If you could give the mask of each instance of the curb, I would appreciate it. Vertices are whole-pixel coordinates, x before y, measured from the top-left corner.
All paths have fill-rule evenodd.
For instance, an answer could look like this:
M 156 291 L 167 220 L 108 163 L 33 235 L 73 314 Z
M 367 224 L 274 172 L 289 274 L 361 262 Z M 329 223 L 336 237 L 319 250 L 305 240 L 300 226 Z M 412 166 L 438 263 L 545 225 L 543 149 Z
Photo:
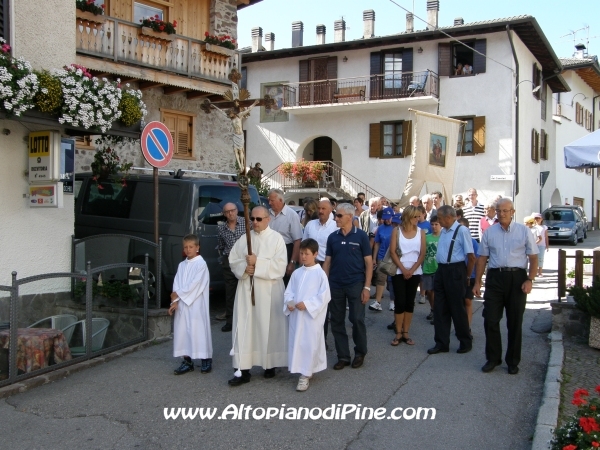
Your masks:
M 538 413 L 533 441 L 532 450 L 548 450 L 557 424 L 560 401 L 560 389 L 562 378 L 562 372 L 564 356 L 563 337 L 561 332 L 553 331 L 548 336 L 550 341 L 551 349 L 544 386 L 544 390 L 541 404 Z
M 0 388 L 0 400 L 48 383 L 58 381 L 70 375 L 81 371 L 113 360 L 134 352 L 148 347 L 152 345 L 159 344 L 172 339 L 171 335 L 142 342 L 126 348 L 94 358 L 69 366 L 34 377 Z

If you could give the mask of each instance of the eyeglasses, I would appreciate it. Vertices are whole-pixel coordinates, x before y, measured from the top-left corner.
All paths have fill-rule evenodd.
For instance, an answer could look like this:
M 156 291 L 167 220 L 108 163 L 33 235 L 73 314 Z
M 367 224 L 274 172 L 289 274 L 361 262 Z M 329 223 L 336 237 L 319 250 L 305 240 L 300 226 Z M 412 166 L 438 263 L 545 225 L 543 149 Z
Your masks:
M 231 210 L 223 211 L 224 214 L 226 214 L 230 213 L 235 212 L 237 213 L 237 209 L 229 209 Z
M 261 222 L 264 220 L 262 219 L 267 219 L 267 217 L 250 217 L 250 221 L 254 221 Z
M 344 214 L 340 214 L 339 213 L 335 214 L 335 217 L 337 218 L 341 218 L 345 215 Z
M 497 214 L 498 213 L 507 214 L 513 212 L 513 210 L 511 209 L 496 209 Z

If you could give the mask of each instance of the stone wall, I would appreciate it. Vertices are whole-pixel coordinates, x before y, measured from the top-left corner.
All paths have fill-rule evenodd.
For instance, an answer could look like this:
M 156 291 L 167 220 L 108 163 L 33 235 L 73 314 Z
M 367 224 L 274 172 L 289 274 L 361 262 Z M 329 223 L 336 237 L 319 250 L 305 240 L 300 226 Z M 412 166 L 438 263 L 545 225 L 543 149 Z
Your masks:
M 237 26 L 238 22 L 237 9 L 237 4 L 236 0 L 212 0 L 210 8 L 210 30 L 211 34 L 222 35 L 228 35 L 237 40 Z
M 213 111 L 209 114 L 204 113 L 200 108 L 201 100 L 188 100 L 184 94 L 164 95 L 161 88 L 143 90 L 143 100 L 147 106 L 148 113 L 145 122 L 160 121 L 161 116 L 160 109 L 165 109 L 186 112 L 195 114 L 194 160 L 173 158 L 166 168 L 170 170 L 198 170 L 231 173 L 235 173 L 235 161 L 231 138 L 232 129 L 230 120 Z M 152 168 L 146 162 L 141 152 L 139 140 L 117 145 L 116 150 L 123 161 L 132 162 L 134 166 Z M 75 161 L 75 173 L 90 172 L 95 151 L 77 149 Z M 259 114 L 258 109 L 253 114 Z

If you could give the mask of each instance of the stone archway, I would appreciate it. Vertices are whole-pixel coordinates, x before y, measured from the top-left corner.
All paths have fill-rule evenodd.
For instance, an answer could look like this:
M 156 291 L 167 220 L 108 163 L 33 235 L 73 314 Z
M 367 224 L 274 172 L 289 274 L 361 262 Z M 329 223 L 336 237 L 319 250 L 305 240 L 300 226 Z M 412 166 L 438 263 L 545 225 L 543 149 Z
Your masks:
M 559 188 L 555 188 L 552 194 L 550 202 L 551 205 L 561 205 L 562 203 L 562 198 L 559 190 L 557 189 Z
M 328 136 L 316 136 L 306 140 L 304 145 L 301 144 L 298 148 L 298 159 L 302 158 L 308 161 L 330 161 L 342 168 L 342 156 L 340 147 L 335 141 L 335 140 Z

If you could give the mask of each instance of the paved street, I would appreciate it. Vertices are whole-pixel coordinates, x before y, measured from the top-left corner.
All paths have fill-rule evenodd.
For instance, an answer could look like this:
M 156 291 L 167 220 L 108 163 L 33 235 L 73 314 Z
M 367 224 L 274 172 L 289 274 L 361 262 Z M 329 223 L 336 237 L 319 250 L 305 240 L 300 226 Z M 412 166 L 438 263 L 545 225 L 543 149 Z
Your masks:
M 485 362 L 482 301 L 474 302 L 474 350 L 466 355 L 455 354 L 459 342 L 453 339 L 450 353 L 429 356 L 425 351 L 433 345 L 433 327 L 424 319 L 430 308 L 416 304 L 411 336 L 417 345 L 389 346 L 393 334 L 385 328 L 392 318 L 392 312 L 367 312 L 369 352 L 361 369 L 331 370 L 337 359 L 334 351 L 328 351 L 329 369 L 315 375 L 307 392 L 295 392 L 297 377 L 280 368 L 275 379 L 265 380 L 260 369 L 253 369 L 251 383 L 235 388 L 228 387 L 227 381 L 232 375 L 229 353 L 231 334 L 220 332 L 221 322 L 213 323 L 214 371 L 204 376 L 198 371 L 178 377 L 171 374 L 179 362 L 172 357 L 171 341 L 149 347 L 58 381 L 0 401 L 0 422 L 4 424 L 2 435 L 3 447 L 15 449 L 49 448 L 196 448 L 200 446 L 252 448 L 447 448 L 526 449 L 530 447 L 542 391 L 549 351 L 546 334 L 537 334 L 530 330 L 531 323 L 540 315 L 549 314 L 548 301 L 556 297 L 556 247 L 546 255 L 546 275 L 529 297 L 524 323 L 523 356 L 518 376 L 507 375 L 505 365 L 486 375 L 479 370 Z M 351 403 L 373 408 L 386 407 L 386 417 L 394 408 L 427 407 L 436 409 L 435 420 L 379 420 L 355 419 L 353 413 L 345 420 L 203 420 L 165 420 L 162 408 L 191 407 L 218 408 L 218 414 L 229 405 L 260 407 L 292 407 L 323 408 Z M 569 250 L 592 248 L 600 243 L 600 233 L 591 233 L 587 242 Z M 333 348 L 331 335 L 328 344 Z

